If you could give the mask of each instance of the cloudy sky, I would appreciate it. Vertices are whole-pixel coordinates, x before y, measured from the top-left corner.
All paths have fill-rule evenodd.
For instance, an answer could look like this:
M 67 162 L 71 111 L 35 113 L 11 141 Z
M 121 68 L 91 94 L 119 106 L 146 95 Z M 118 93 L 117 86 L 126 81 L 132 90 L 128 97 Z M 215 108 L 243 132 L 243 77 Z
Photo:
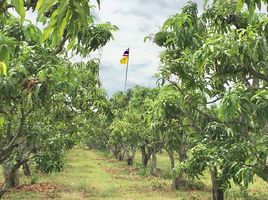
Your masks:
M 154 86 L 156 81 L 153 77 L 157 70 L 159 65 L 159 60 L 158 56 L 160 51 L 161 50 L 149 41 L 144 44 L 144 37 L 149 35 L 149 34 L 157 32 L 165 20 L 170 16 L 180 11 L 183 6 L 186 5 L 188 0 L 126 0 L 122 1 L 108 0 L 101 0 L 101 9 L 96 12 L 97 20 L 101 22 L 106 22 L 108 21 L 117 26 L 120 30 L 114 34 L 115 39 L 102 49 L 101 53 L 101 66 L 100 70 L 101 78 L 104 87 L 110 96 L 115 92 L 124 89 L 125 70 L 125 66 L 118 63 L 124 51 L 128 48 L 130 48 L 130 54 L 128 80 L 127 88 L 130 88 L 136 85 L 150 86 Z M 196 0 L 200 8 L 202 7 L 202 0 Z
M 153 87 L 156 83 L 156 79 L 153 77 L 159 66 L 159 54 L 161 49 L 149 41 L 144 42 L 144 38 L 150 34 L 158 32 L 162 24 L 168 17 L 181 11 L 181 8 L 186 5 L 189 0 L 126 0 L 122 1 L 116 0 L 101 0 L 101 10 L 95 9 L 93 14 L 96 16 L 97 23 L 102 23 L 109 22 L 119 28 L 119 31 L 114 33 L 114 40 L 109 42 L 101 51 L 92 54 L 92 57 L 96 57 L 101 58 L 100 75 L 103 86 L 107 91 L 110 97 L 114 93 L 120 90 L 124 90 L 125 72 L 126 65 L 120 65 L 119 61 L 122 57 L 123 52 L 128 48 L 130 48 L 130 53 L 128 79 L 127 88 L 131 88 L 136 85 L 141 85 L 147 87 Z M 28 12 L 26 18 L 30 19 L 34 22 L 37 14 Z M 203 0 L 192 0 L 198 4 L 200 12 L 202 9 L 202 4 Z M 75 57 L 72 61 L 77 62 L 81 61 L 81 57 Z M 16 15 L 15 10 L 14 13 Z

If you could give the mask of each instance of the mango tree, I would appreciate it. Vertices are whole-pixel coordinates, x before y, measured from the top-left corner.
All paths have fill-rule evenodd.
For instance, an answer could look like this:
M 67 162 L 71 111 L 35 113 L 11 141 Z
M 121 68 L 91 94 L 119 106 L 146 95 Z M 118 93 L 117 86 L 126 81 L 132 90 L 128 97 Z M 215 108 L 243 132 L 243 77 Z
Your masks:
M 109 147 L 113 154 L 115 158 L 119 160 L 123 160 L 125 157 L 127 146 L 126 139 L 123 135 L 127 134 L 128 122 L 124 120 L 124 115 L 127 109 L 128 109 L 128 105 L 131 93 L 132 92 L 129 91 L 125 92 L 118 92 L 114 94 L 110 100 L 110 123 L 109 128 L 110 132 L 109 143 Z
M 31 141 L 38 141 L 42 139 L 42 134 L 37 134 L 31 130 L 31 124 L 35 122 L 37 115 L 41 119 L 48 116 L 47 122 L 53 120 L 54 115 L 45 115 L 58 109 L 64 109 L 73 110 L 80 114 L 79 106 L 87 108 L 91 105 L 94 99 L 90 90 L 100 85 L 93 84 L 89 87 L 85 85 L 89 78 L 98 78 L 98 74 L 84 79 L 82 76 L 85 70 L 94 69 L 98 68 L 98 63 L 94 62 L 86 64 L 87 67 L 82 68 L 72 65 L 67 57 L 68 50 L 72 50 L 74 54 L 78 54 L 81 56 L 86 56 L 92 51 L 106 44 L 112 37 L 111 32 L 117 28 L 109 24 L 102 24 L 96 25 L 90 12 L 93 6 L 87 1 L 57 1 L 8 1 L 2 0 L 0 3 L 0 42 L 0 99 L 1 103 L 0 108 L 0 127 L 1 131 L 0 154 L 0 164 L 4 164 L 10 166 L 18 164 L 12 164 L 12 159 L 19 155 L 21 146 L 29 145 L 33 145 Z M 39 129 L 40 132 L 44 131 L 52 137 L 57 133 L 62 131 L 67 127 L 62 122 L 56 123 L 52 123 L 53 127 L 49 129 L 49 125 L 44 119 L 43 123 L 37 123 L 34 129 Z M 37 21 L 42 23 L 45 28 L 41 30 L 29 21 L 25 19 L 25 12 L 31 12 L 30 9 L 38 13 Z M 16 18 L 11 11 L 14 8 L 21 18 Z M 86 98 L 84 94 L 86 90 L 89 90 Z M 68 117 L 68 113 L 64 114 L 64 119 Z
M 131 112 L 136 114 L 136 127 L 139 127 L 138 131 L 139 131 L 139 146 L 141 151 L 142 157 L 142 163 L 144 168 L 146 168 L 150 159 L 151 159 L 151 175 L 158 175 L 157 162 L 157 153 L 162 150 L 163 146 L 163 141 L 158 133 L 151 124 L 151 107 L 157 96 L 159 92 L 159 88 L 153 88 L 155 89 L 140 87 L 136 87 L 133 92 L 133 96 L 130 103 L 130 108 Z
M 110 126 L 111 131 L 110 140 L 110 144 L 114 153 L 116 158 L 123 159 L 126 155 L 129 166 L 133 164 L 134 157 L 137 150 L 139 147 L 141 149 L 143 166 L 146 168 L 149 161 L 152 155 L 152 173 L 155 174 L 157 173 L 157 166 L 156 153 L 163 148 L 163 144 L 155 130 L 150 126 L 150 122 L 148 119 L 148 117 L 153 100 L 156 97 L 158 89 L 151 89 L 137 86 L 125 93 L 120 92 L 114 95 L 111 100 L 111 107 L 113 115 L 112 122 Z M 119 157 L 115 155 L 121 155 Z
M 254 13 L 255 5 L 261 6 L 260 1 L 247 1 L 249 11 L 243 9 L 244 1 L 223 1 L 219 0 L 207 5 L 202 15 L 198 15 L 196 3 L 191 3 L 183 8 L 181 13 L 170 17 L 164 24 L 160 32 L 155 35 L 154 42 L 165 49 L 161 56 L 162 63 L 161 76 L 164 80 L 174 85 L 184 98 L 185 104 L 182 104 L 185 109 L 187 106 L 199 115 L 200 123 L 192 123 L 192 127 L 197 133 L 199 143 L 192 147 L 190 156 L 180 169 L 186 171 L 189 175 L 198 176 L 207 169 L 211 170 L 213 193 L 213 199 L 224 199 L 224 191 L 229 188 L 231 178 L 237 184 L 241 184 L 247 187 L 255 174 L 267 181 L 267 136 L 265 127 L 267 119 L 266 113 L 267 71 L 266 67 L 267 57 L 267 15 Z M 185 113 L 188 121 L 194 122 L 192 115 Z
M 148 146 L 148 138 L 153 133 L 148 120 L 146 116 L 149 110 L 151 101 L 157 93 L 158 89 L 153 89 L 137 86 L 135 86 L 131 91 L 131 97 L 129 103 L 128 108 L 125 114 L 125 119 L 129 124 L 128 132 L 127 137 L 129 141 L 131 153 L 129 157 L 130 164 L 133 164 L 133 160 L 137 149 L 140 148 L 142 153 L 142 162 L 144 167 L 146 167 L 149 159 L 152 153 L 152 148 Z M 153 145 L 152 143 L 149 145 Z M 156 171 L 156 167 L 155 169 L 154 171 Z
M 186 111 L 187 106 L 182 98 L 180 92 L 176 90 L 175 86 L 169 85 L 171 86 L 165 86 L 161 88 L 158 95 L 156 99 L 151 106 L 151 119 L 150 119 L 153 129 L 158 133 L 159 137 L 163 140 L 164 148 L 168 153 L 170 161 L 171 170 L 174 170 L 175 164 L 175 160 L 174 153 L 178 153 L 178 160 L 182 163 L 186 161 L 187 157 L 187 152 L 191 147 L 195 145 L 196 137 L 195 135 L 196 133 L 192 126 L 191 122 L 185 117 L 187 110 Z M 183 170 L 178 174 L 175 173 L 172 186 L 177 189 L 184 183 L 183 176 Z M 194 118 L 194 113 L 192 113 L 192 114 Z

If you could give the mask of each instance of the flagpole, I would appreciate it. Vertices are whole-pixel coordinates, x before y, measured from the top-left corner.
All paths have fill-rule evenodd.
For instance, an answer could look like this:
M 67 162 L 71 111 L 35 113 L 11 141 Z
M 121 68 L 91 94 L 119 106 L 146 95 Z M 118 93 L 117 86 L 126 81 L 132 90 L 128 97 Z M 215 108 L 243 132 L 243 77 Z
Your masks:
M 126 67 L 125 80 L 125 85 L 124 89 L 126 92 L 127 86 L 127 82 L 128 74 L 129 60 L 129 55 L 130 55 L 129 53 L 127 62 Z

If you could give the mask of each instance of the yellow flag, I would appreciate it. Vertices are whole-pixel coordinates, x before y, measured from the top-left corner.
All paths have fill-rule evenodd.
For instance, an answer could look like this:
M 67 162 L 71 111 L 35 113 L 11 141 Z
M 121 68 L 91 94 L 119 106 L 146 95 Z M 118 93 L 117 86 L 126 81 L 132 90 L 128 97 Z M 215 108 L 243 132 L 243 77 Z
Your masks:
M 124 56 L 121 60 L 120 58 L 120 64 L 127 64 L 128 62 L 128 57 Z
M 129 48 L 125 51 L 124 51 L 123 55 L 121 56 L 123 56 L 120 60 L 120 64 L 127 64 L 128 63 L 129 55 Z
M 2 75 L 3 73 L 3 76 L 7 76 L 7 67 L 5 63 L 0 61 L 0 71 Z

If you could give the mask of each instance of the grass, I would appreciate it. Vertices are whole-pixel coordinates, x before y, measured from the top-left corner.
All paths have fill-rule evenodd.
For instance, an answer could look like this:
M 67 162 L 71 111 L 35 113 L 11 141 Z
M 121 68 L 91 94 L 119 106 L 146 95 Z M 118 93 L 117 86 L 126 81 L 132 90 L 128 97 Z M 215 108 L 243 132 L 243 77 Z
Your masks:
M 133 167 L 128 167 L 125 162 L 119 162 L 109 157 L 105 157 L 102 153 L 95 151 L 91 151 L 79 149 L 74 149 L 68 152 L 67 161 L 63 172 L 46 175 L 38 174 L 38 183 L 43 183 L 55 185 L 60 189 L 42 192 L 11 191 L 5 194 L 3 199 L 61 199 L 68 200 L 97 199 L 116 199 L 120 200 L 131 199 L 149 199 L 156 200 L 165 199 L 206 200 L 211 199 L 210 188 L 210 179 L 207 174 L 202 180 L 207 188 L 202 191 L 194 190 L 183 191 L 185 190 L 175 191 L 170 189 L 171 180 L 170 180 L 168 175 L 169 163 L 167 155 L 164 153 L 158 156 L 158 164 L 160 167 L 164 177 L 139 176 L 135 167 L 140 162 L 136 162 Z M 256 182 L 251 185 L 248 191 L 250 199 L 263 200 L 268 199 L 268 191 L 267 184 L 261 180 L 256 178 Z M 228 199 L 244 199 L 241 194 L 238 187 L 234 187 L 234 189 L 229 192 Z M 21 181 L 22 184 L 30 183 L 32 178 L 26 178 L 22 176 Z M 140 155 L 137 155 L 136 161 L 140 161 Z M 2 177 L 0 177 L 0 182 L 3 182 Z

